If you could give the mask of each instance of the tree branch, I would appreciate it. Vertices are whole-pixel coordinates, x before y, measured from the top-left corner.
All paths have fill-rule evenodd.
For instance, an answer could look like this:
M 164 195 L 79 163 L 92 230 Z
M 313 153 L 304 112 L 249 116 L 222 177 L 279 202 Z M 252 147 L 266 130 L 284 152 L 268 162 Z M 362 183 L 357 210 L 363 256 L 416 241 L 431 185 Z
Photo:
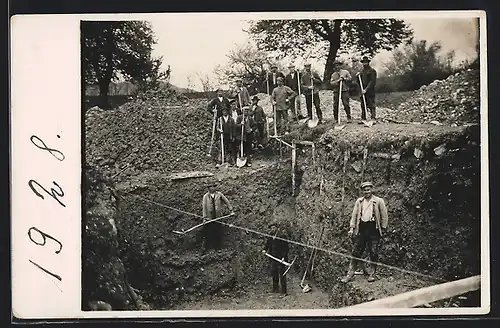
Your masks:
M 313 31 L 319 35 L 325 40 L 329 40 L 328 35 L 320 29 L 314 21 L 310 21 L 310 25 Z

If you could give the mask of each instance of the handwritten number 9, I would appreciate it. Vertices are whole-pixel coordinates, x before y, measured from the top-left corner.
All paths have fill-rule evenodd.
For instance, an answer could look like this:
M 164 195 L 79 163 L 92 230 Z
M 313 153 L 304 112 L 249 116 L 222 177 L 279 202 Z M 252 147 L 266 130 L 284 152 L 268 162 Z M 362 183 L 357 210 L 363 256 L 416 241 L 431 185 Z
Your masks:
M 50 148 L 38 137 L 34 135 L 30 137 L 30 141 L 37 147 L 40 149 L 48 151 L 51 155 L 57 159 L 57 160 L 62 161 L 65 159 L 65 155 L 60 151 L 56 149 L 52 148 Z M 40 145 L 36 143 L 41 143 L 41 145 Z M 37 142 L 34 141 L 37 140 Z
M 59 245 L 59 249 L 54 253 L 59 254 L 61 251 L 63 246 L 61 245 L 63 244 L 53 237 L 45 233 L 34 227 L 31 227 L 28 231 L 28 235 L 31 241 L 37 245 L 41 246 L 45 246 L 46 242 L 47 242 L 47 238 L 51 239 Z M 38 242 L 33 239 L 31 233 L 32 235 L 32 231 L 38 232 L 43 239 L 43 241 L 42 242 Z
M 58 192 L 52 188 L 51 189 L 51 193 L 47 190 L 36 181 L 31 179 L 28 183 L 32 191 L 39 197 L 43 199 L 45 199 L 43 195 L 37 191 L 33 185 L 35 184 L 44 191 L 56 200 L 61 206 L 66 207 L 66 205 L 59 200 L 58 197 L 63 197 L 64 193 L 61 187 L 54 181 L 53 182 L 54 185 L 59 188 L 60 192 Z

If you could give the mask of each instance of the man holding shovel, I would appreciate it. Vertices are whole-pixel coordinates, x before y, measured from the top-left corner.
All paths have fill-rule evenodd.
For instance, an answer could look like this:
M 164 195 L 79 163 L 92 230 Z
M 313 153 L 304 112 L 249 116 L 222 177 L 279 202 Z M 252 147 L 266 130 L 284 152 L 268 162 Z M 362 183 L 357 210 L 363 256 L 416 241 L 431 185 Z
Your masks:
M 349 84 L 352 78 L 350 74 L 347 70 L 341 69 L 342 62 L 338 61 L 335 61 L 334 66 L 334 71 L 331 77 L 330 82 L 333 87 L 333 111 L 335 122 L 338 122 L 339 110 L 339 98 L 340 96 L 347 118 L 347 122 L 350 123 L 351 121 L 351 114 L 349 100 L 350 102 L 349 91 Z
M 305 70 L 302 74 L 301 79 L 301 89 L 305 96 L 306 100 L 306 104 L 308 115 L 309 120 L 312 120 L 312 107 L 313 102 L 316 110 L 316 114 L 318 119 L 318 123 L 321 124 L 322 122 L 322 112 L 320 106 L 319 90 L 322 83 L 320 76 L 316 72 L 312 72 L 310 63 L 304 64 Z
M 279 237 L 284 239 L 287 237 L 280 228 L 277 221 L 272 221 L 269 225 L 270 232 L 269 233 L 272 237 L 267 238 L 264 250 L 261 252 L 267 253 L 274 257 L 288 262 L 289 243 L 275 237 Z M 269 260 L 270 270 L 273 283 L 272 293 L 282 293 L 283 295 L 287 295 L 287 288 L 286 275 L 283 275 L 286 270 L 286 266 L 271 258 Z
M 301 95 L 299 91 L 300 85 L 300 79 L 299 74 L 294 65 L 290 63 L 289 68 L 289 72 L 285 78 L 285 85 L 291 88 L 296 94 L 294 98 L 291 103 L 291 111 L 293 120 L 299 120 L 303 119 L 301 112 L 301 103 L 300 99 Z
M 222 113 L 223 109 L 227 108 L 229 110 L 231 106 L 229 101 L 224 95 L 224 93 L 222 89 L 217 89 L 216 91 L 217 95 L 215 98 L 210 101 L 209 102 L 207 106 L 207 110 L 212 113 L 215 111 L 217 112 L 216 118 L 222 117 Z
M 376 268 L 376 262 L 378 262 L 378 251 L 381 238 L 385 236 L 388 223 L 388 213 L 385 203 L 383 199 L 374 195 L 372 191 L 373 185 L 371 182 L 364 182 L 360 185 L 364 196 L 357 199 L 354 206 L 350 222 L 350 229 L 348 233 L 349 237 L 353 238 L 354 244 L 352 255 L 355 259 L 350 259 L 349 269 L 347 274 L 341 281 L 345 283 L 351 280 L 357 268 L 358 263 L 366 247 L 367 248 L 370 261 L 372 262 L 370 265 L 372 270 L 369 273 L 368 282 L 372 282 L 376 280 L 375 276 Z
M 222 146 L 223 144 L 223 152 L 221 149 L 221 156 L 225 156 L 225 161 L 227 161 L 231 166 L 235 164 L 236 160 L 236 153 L 237 155 L 236 145 L 234 142 L 235 137 L 234 136 L 234 127 L 235 123 L 233 119 L 229 114 L 229 109 L 226 108 L 222 110 L 223 114 L 219 119 L 218 130 L 222 137 L 223 141 Z
M 236 121 L 234 130 L 236 142 L 238 142 L 240 148 L 238 153 L 244 158 L 246 158 L 246 165 L 250 167 L 252 166 L 251 161 L 252 150 L 253 132 L 252 126 L 255 125 L 252 118 L 249 114 L 249 107 L 245 106 L 241 115 L 239 115 Z
M 375 97 L 375 88 L 377 77 L 377 72 L 370 65 L 370 61 L 368 57 L 364 56 L 361 61 L 363 65 L 363 70 L 357 74 L 358 80 L 360 84 L 361 92 L 361 110 L 362 120 L 366 120 L 366 108 L 370 109 L 370 114 L 371 120 L 376 120 Z

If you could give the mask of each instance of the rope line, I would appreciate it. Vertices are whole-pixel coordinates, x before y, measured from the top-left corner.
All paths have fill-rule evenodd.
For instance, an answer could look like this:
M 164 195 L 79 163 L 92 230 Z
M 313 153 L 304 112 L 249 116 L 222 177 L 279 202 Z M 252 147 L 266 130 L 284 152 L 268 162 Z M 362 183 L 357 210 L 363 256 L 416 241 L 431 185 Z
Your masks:
M 266 233 L 258 231 L 253 229 L 219 221 L 213 221 L 215 222 L 229 227 L 264 236 L 277 239 L 291 243 L 302 247 L 314 249 L 338 256 L 352 259 L 367 263 L 378 264 L 376 265 L 404 273 L 410 274 L 442 282 L 447 282 L 446 280 L 439 278 L 414 271 L 410 270 L 403 269 L 398 267 L 386 264 L 352 256 L 352 255 L 339 252 L 312 245 L 307 244 L 300 242 L 288 239 L 270 235 Z M 193 213 L 188 212 L 163 204 L 144 198 L 140 196 L 129 193 L 128 194 L 142 200 L 156 205 L 195 217 L 199 218 L 203 218 L 203 216 Z

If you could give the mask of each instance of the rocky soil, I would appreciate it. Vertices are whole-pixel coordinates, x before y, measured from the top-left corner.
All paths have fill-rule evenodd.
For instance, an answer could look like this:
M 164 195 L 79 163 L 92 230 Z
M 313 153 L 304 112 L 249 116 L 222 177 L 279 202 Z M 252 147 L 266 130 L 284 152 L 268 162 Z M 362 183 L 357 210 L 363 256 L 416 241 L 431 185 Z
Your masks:
M 86 116 L 86 150 L 87 174 L 90 178 L 97 170 L 117 184 L 106 188 L 99 178 L 89 182 L 86 223 L 89 243 L 84 245 L 88 266 L 88 281 L 99 281 L 88 285 L 88 300 L 109 302 L 113 308 L 129 308 L 132 298 L 125 290 L 136 290 L 152 308 L 175 309 L 265 308 L 277 303 L 291 309 L 296 301 L 303 306 L 338 307 L 385 296 L 436 283 L 436 281 L 383 269 L 375 285 L 369 284 L 360 276 L 345 286 L 337 281 L 347 270 L 347 259 L 320 251 L 315 257 L 314 294 L 302 294 L 297 290 L 282 301 L 263 295 L 270 286 L 266 261 L 260 250 L 265 241 L 264 236 L 226 226 L 231 224 L 266 233 L 268 221 L 279 218 L 292 240 L 315 245 L 322 226 L 326 227 L 321 247 L 341 253 L 349 253 L 352 246 L 347 236 L 349 214 L 363 179 L 375 182 L 375 193 L 387 200 L 390 214 L 390 232 L 383 244 L 381 262 L 447 280 L 452 280 L 479 273 L 479 128 L 464 122 L 478 123 L 474 100 L 474 71 L 468 71 L 417 91 L 399 110 L 379 107 L 377 115 L 382 119 L 370 128 L 354 122 L 337 131 L 331 119 L 332 91 L 321 91 L 322 102 L 327 122 L 313 129 L 295 123 L 291 133 L 283 139 L 287 141 L 310 140 L 316 142 L 316 156 L 313 162 L 310 147 L 299 147 L 298 155 L 296 197 L 292 197 L 290 150 L 284 146 L 279 157 L 278 141 L 271 141 L 268 150 L 258 151 L 252 168 L 235 168 L 215 167 L 218 147 L 207 157 L 211 131 L 211 115 L 205 110 L 206 100 L 190 101 L 152 93 L 111 111 L 89 110 Z M 174 234 L 173 230 L 186 229 L 200 222 L 198 218 L 175 211 L 162 205 L 201 215 L 201 199 L 208 183 L 214 181 L 235 207 L 237 215 L 224 222 L 224 249 L 202 253 L 200 229 L 184 235 Z M 311 250 L 293 244 L 290 254 L 299 256 L 290 276 L 295 285 L 301 278 Z M 209 171 L 211 176 L 182 180 L 170 180 L 171 173 L 193 170 Z M 353 118 L 360 118 L 359 102 L 352 100 Z M 426 99 L 426 106 L 408 107 L 410 102 Z M 450 83 L 464 85 L 463 90 L 452 93 Z M 421 124 L 395 124 L 393 117 Z M 96 211 L 96 199 L 103 199 L 107 205 Z M 261 95 L 261 105 L 270 113 L 265 94 Z M 441 306 L 458 306 L 460 302 L 455 298 Z M 445 125 L 428 124 L 436 119 Z M 455 97 L 460 105 L 449 103 Z M 345 121 L 345 114 L 341 109 L 341 119 Z M 110 217 L 115 220 L 115 231 Z M 135 287 L 126 289 L 126 283 Z

